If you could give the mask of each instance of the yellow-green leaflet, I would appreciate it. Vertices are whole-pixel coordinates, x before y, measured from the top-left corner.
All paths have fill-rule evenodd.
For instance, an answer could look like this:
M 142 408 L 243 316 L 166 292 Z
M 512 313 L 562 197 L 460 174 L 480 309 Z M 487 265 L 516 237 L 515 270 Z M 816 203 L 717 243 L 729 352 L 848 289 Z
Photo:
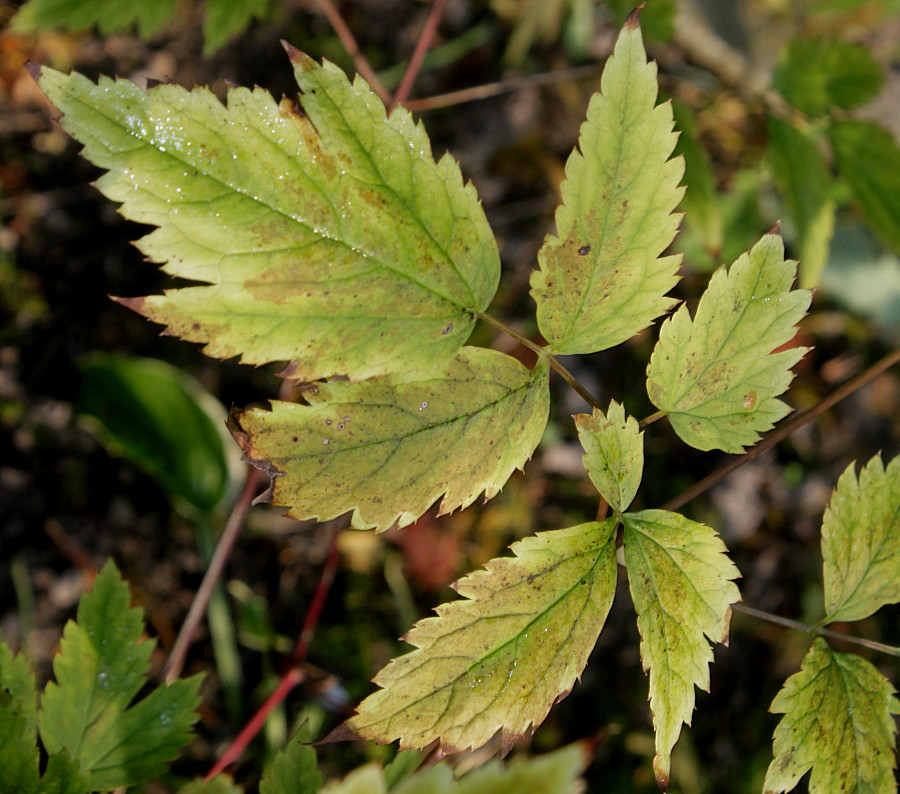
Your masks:
M 352 85 L 335 65 L 316 62 L 290 49 L 301 91 L 302 111 L 288 98 L 278 103 L 263 89 L 229 88 L 226 108 L 209 90 L 165 84 L 143 91 L 128 81 L 103 78 L 96 85 L 79 74 L 66 75 L 47 68 L 37 69 L 39 84 L 63 114 L 61 125 L 85 146 L 83 156 L 108 171 L 96 184 L 106 197 L 121 203 L 125 218 L 159 227 L 137 243 L 141 251 L 172 275 L 207 284 L 168 290 L 165 295 L 127 299 L 122 302 L 166 327 L 166 333 L 205 344 L 204 352 L 219 359 L 238 356 L 247 364 L 292 361 L 291 377 L 306 381 L 341 374 L 355 379 L 428 367 L 447 361 L 464 344 L 475 322 L 474 313 L 485 309 L 496 291 L 500 257 L 473 187 L 463 184 L 458 166 L 448 155 L 435 163 L 425 131 L 400 107 L 387 120 L 383 104 L 359 78 Z
M 712 528 L 660 509 L 623 514 L 625 559 L 632 598 L 637 612 L 642 662 L 650 677 L 650 703 L 656 735 L 654 770 L 658 784 L 664 789 L 669 783 L 671 751 L 680 734 L 682 723 L 690 724 L 695 702 L 694 686 L 709 690 L 709 664 L 714 659 L 709 642 L 727 643 L 732 604 L 741 599 L 733 580 L 741 574 L 727 556 L 725 545 Z
M 515 469 L 523 467 L 540 441 L 549 411 L 548 369 L 541 361 L 532 372 L 511 357 L 493 350 L 465 347 L 448 363 L 435 369 L 377 378 L 357 383 L 325 382 L 306 394 L 309 406 L 274 401 L 271 411 L 255 409 L 237 413 L 234 432 L 249 461 L 272 474 L 271 503 L 290 507 L 289 516 L 324 520 L 352 511 L 354 527 L 386 529 L 413 523 L 440 497 L 442 513 L 470 505 L 483 491 L 488 499 L 497 493 Z
M 657 71 L 655 63 L 648 63 L 636 17 L 628 19 L 602 75 L 601 92 L 592 98 L 577 146 L 566 163 L 566 178 L 561 187 L 563 201 L 556 213 L 556 236 L 548 236 L 538 255 L 540 268 L 531 275 L 532 294 L 537 305 L 538 325 L 554 354 L 590 353 L 617 345 L 634 335 L 671 307 L 674 301 L 663 296 L 676 284 L 681 255 L 659 257 L 677 233 L 680 217 L 673 213 L 685 190 L 678 186 L 684 171 L 682 158 L 670 159 L 677 140 L 670 103 L 657 105 Z
M 869 794 L 894 794 L 897 790 L 894 774 L 895 722 L 892 715 L 900 714 L 900 706 L 893 687 L 872 664 L 855 654 L 835 653 L 822 638 L 817 638 L 803 660 L 802 669 L 787 680 L 770 707 L 771 712 L 785 714 L 774 733 L 774 759 L 768 769 L 765 781 L 765 791 L 772 794 L 791 791 L 808 771 L 812 770 L 809 786 L 810 794 L 834 794 L 838 792 L 865 792 Z
M 824 516 L 822 528 L 822 546 L 827 622 L 860 620 L 871 615 L 884 605 L 900 601 L 900 457 L 894 457 L 885 468 L 879 455 L 875 456 L 861 471 L 857 480 L 854 464 L 850 464 L 841 476 Z
M 591 415 L 576 415 L 574 418 L 582 445 L 585 450 L 583 461 L 591 480 L 601 494 L 615 511 L 621 512 L 627 509 L 634 497 L 642 477 L 644 456 L 643 451 L 643 435 L 634 417 L 626 417 L 623 405 L 611 401 L 607 414 L 595 408 Z
M 330 735 L 336 740 L 357 736 L 385 743 L 399 739 L 401 747 L 424 747 L 437 739 L 447 752 L 482 746 L 499 730 L 504 751 L 543 720 L 554 703 L 569 692 L 584 667 L 612 604 L 616 578 L 614 537 L 615 519 L 538 534 L 515 543 L 511 548 L 516 557 L 496 559 L 456 583 L 462 599 L 437 607 L 438 616 L 419 621 L 404 639 L 417 649 L 394 660 L 374 678 L 382 689 L 363 701 L 354 717 Z
M 796 336 L 796 325 L 805 314 L 812 296 L 808 290 L 790 290 L 796 273 L 796 262 L 784 259 L 783 243 L 779 235 L 766 234 L 749 253 L 742 255 L 727 271 L 724 266 L 715 271 L 692 319 L 685 304 L 663 324 L 647 370 L 647 388 L 651 401 L 666 414 L 677 434 L 689 445 L 702 450 L 718 449 L 736 454 L 759 441 L 759 432 L 768 430 L 791 409 L 776 397 L 787 389 L 793 377 L 790 369 L 807 351 L 803 346 L 772 352 Z

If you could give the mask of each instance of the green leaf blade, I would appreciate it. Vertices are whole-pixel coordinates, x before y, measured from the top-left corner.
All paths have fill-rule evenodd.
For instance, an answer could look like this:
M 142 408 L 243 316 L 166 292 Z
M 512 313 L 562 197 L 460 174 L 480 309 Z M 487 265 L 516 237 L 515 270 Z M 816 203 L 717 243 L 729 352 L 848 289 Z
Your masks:
M 798 38 L 789 42 L 781 57 L 773 79 L 773 86 L 793 105 L 807 115 L 816 116 L 824 115 L 834 106 L 844 109 L 850 109 L 863 104 L 876 96 L 880 91 L 884 81 L 882 69 L 867 47 L 860 44 L 819 38 L 811 39 Z
M 839 121 L 832 124 L 829 131 L 832 147 L 839 172 L 849 185 L 864 217 L 885 245 L 895 252 L 900 252 L 900 149 L 889 131 L 877 124 L 857 121 Z
M 648 63 L 635 17 L 624 27 L 602 77 L 601 93 L 592 98 L 576 149 L 566 163 L 566 178 L 561 187 L 563 200 L 556 214 L 557 235 L 547 237 L 539 253 L 540 270 L 531 274 L 532 295 L 537 305 L 539 328 L 555 354 L 592 353 L 626 341 L 671 307 L 673 301 L 663 296 L 675 285 L 681 255 L 660 257 L 676 235 L 681 217 L 673 213 L 685 190 L 679 187 L 684 168 L 682 158 L 669 159 L 677 142 L 670 103 L 657 105 L 656 64 Z
M 831 196 L 831 180 L 828 166 L 816 147 L 815 141 L 790 123 L 770 115 L 767 120 L 770 151 L 775 181 L 785 198 L 785 204 L 795 227 L 797 253 L 800 263 L 800 285 L 805 288 L 815 287 L 828 260 L 829 246 L 834 226 L 835 204 Z
M 790 369 L 805 353 L 807 348 L 797 347 L 773 353 L 775 349 L 791 341 L 812 297 L 808 290 L 790 290 L 796 271 L 796 263 L 783 258 L 783 243 L 778 235 L 768 234 L 726 272 L 724 266 L 714 273 L 692 320 L 685 305 L 663 324 L 647 372 L 647 389 L 652 403 L 667 414 L 680 439 L 700 450 L 718 449 L 737 454 L 759 441 L 759 432 L 771 429 L 790 409 L 776 397 L 787 389 L 793 377 Z
M 766 794 L 778 794 L 792 790 L 807 771 L 812 770 L 809 791 L 813 794 L 829 794 L 835 791 L 853 791 L 887 794 L 897 791 L 893 772 L 896 725 L 891 715 L 900 714 L 900 703 L 894 695 L 894 688 L 871 664 L 857 655 L 833 652 L 822 638 L 817 638 L 804 659 L 801 670 L 788 679 L 770 707 L 771 712 L 785 714 L 774 733 L 774 759 L 768 769 L 765 784 Z
M 578 415 L 574 417 L 580 440 L 585 451 L 583 462 L 594 485 L 615 511 L 622 512 L 629 506 L 639 487 L 643 471 L 643 435 L 635 418 L 630 416 L 626 417 L 623 406 L 612 400 L 606 415 L 596 408 L 591 415 Z
M 900 457 L 894 457 L 885 469 L 879 456 L 875 456 L 861 471 L 858 480 L 852 463 L 843 473 L 826 510 L 822 527 L 822 544 L 827 622 L 862 620 L 887 604 L 900 602 Z
M 741 575 L 727 556 L 724 544 L 712 529 L 677 514 L 659 510 L 648 510 L 623 516 L 625 558 L 631 593 L 638 616 L 643 666 L 650 676 L 650 702 L 656 736 L 655 775 L 661 788 L 668 786 L 671 751 L 680 735 L 682 723 L 690 724 L 695 702 L 694 685 L 709 691 L 709 664 L 714 659 L 707 638 L 713 642 L 727 644 L 731 610 L 730 605 L 740 600 L 740 593 L 732 580 Z
M 97 0 L 87 3 L 76 0 L 28 0 L 12 20 L 12 30 L 19 33 L 48 29 L 82 30 L 95 26 L 105 35 L 125 30 L 136 24 L 141 37 L 146 38 L 160 28 L 174 16 L 176 0 L 162 0 L 150 3 L 134 3 L 127 0 Z
M 548 368 L 541 362 L 532 373 L 512 357 L 491 350 L 465 347 L 445 366 L 421 372 L 406 373 L 358 383 L 337 382 L 318 385 L 307 394 L 308 406 L 274 402 L 271 411 L 253 410 L 236 414 L 234 433 L 248 460 L 271 474 L 273 481 L 268 498 L 274 505 L 291 507 L 291 517 L 330 519 L 352 510 L 354 527 L 386 529 L 415 522 L 440 496 L 442 514 L 470 504 L 483 492 L 492 499 L 516 468 L 522 468 L 539 442 L 549 413 Z
M 323 778 L 317 767 L 317 759 L 315 750 L 295 737 L 288 742 L 286 747 L 275 756 L 271 766 L 260 783 L 259 794 L 316 794 L 322 786 Z
M 402 747 L 423 747 L 437 739 L 445 750 L 481 747 L 499 730 L 504 751 L 508 751 L 516 740 L 543 720 L 553 703 L 568 693 L 581 673 L 608 614 L 614 594 L 616 571 L 614 540 L 614 519 L 528 537 L 512 546 L 515 557 L 496 559 L 456 584 L 456 589 L 465 599 L 438 607 L 438 616 L 419 621 L 404 639 L 418 649 L 394 660 L 374 678 L 381 689 L 362 702 L 356 715 L 330 735 L 331 740 L 359 736 L 385 743 L 398 739 Z
M 143 782 L 162 772 L 166 765 L 189 740 L 189 728 L 196 719 L 197 693 L 200 677 L 177 681 L 171 686 L 160 688 L 129 709 L 129 705 L 145 682 L 152 642 L 139 642 L 142 629 L 141 610 L 128 607 L 129 591 L 112 562 L 107 563 L 95 581 L 93 590 L 81 599 L 76 622 L 67 624 L 59 653 L 53 662 L 56 681 L 45 688 L 39 719 L 41 738 L 50 754 L 65 750 L 90 776 L 92 786 L 110 789 Z
M 103 194 L 121 204 L 124 217 L 159 227 L 137 244 L 141 251 L 173 276 L 207 283 L 122 302 L 166 327 L 166 333 L 206 345 L 205 353 L 218 358 L 240 357 L 245 364 L 292 361 L 292 377 L 308 381 L 340 373 L 356 379 L 426 367 L 450 358 L 465 341 L 479 313 L 491 302 L 499 276 L 499 256 L 473 186 L 463 186 L 458 167 L 448 157 L 435 164 L 424 132 L 402 108 L 386 120 L 384 108 L 360 80 L 351 85 L 333 65 L 320 66 L 292 51 L 304 96 L 304 113 L 286 98 L 279 105 L 262 89 L 231 88 L 226 108 L 207 90 L 160 84 L 144 92 L 127 81 L 103 79 L 96 85 L 77 74 L 67 76 L 44 67 L 37 75 L 41 87 L 64 115 L 60 123 L 85 146 L 84 156 L 109 172 L 97 182 Z M 332 117 L 344 113 L 343 127 Z

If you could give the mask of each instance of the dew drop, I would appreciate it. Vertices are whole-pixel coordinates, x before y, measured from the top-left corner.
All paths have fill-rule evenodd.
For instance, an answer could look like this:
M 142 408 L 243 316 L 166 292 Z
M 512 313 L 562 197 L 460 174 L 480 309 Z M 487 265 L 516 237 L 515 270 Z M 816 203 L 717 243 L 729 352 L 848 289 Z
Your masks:
M 426 408 L 428 407 L 428 403 L 427 401 L 423 401 L 418 408 L 419 412 L 421 412 Z

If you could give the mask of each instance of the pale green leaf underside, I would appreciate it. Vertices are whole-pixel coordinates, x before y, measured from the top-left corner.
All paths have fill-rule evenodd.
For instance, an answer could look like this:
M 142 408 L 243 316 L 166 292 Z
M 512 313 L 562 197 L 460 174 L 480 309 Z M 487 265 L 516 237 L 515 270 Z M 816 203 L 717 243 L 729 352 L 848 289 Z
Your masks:
M 626 417 L 623 406 L 611 400 L 607 415 L 595 408 L 591 415 L 581 414 L 574 417 L 581 443 L 585 451 L 583 462 L 594 485 L 614 510 L 620 512 L 627 509 L 634 497 L 640 484 L 643 470 L 643 435 L 634 416 Z
M 309 406 L 274 401 L 271 411 L 257 409 L 238 413 L 234 433 L 248 460 L 273 475 L 269 497 L 272 504 L 291 507 L 290 517 L 326 520 L 353 510 L 353 527 L 386 529 L 413 523 L 442 495 L 441 513 L 470 505 L 483 491 L 488 499 L 497 493 L 515 469 L 523 467 L 540 441 L 549 412 L 548 369 L 540 362 L 533 373 L 511 357 L 492 350 L 464 347 L 448 364 L 428 370 L 378 378 L 358 383 L 336 382 L 321 384 L 306 394 Z
M 774 733 L 774 759 L 768 769 L 765 782 L 765 792 L 773 794 L 792 791 L 807 771 L 812 770 L 809 788 L 810 794 L 832 794 L 836 792 L 865 792 L 869 794 L 892 794 L 897 790 L 894 775 L 895 724 L 891 714 L 900 714 L 900 704 L 894 696 L 894 687 L 869 662 L 855 654 L 846 654 L 833 652 L 822 638 L 817 638 L 804 659 L 801 671 L 790 677 L 771 705 L 770 712 L 785 714 Z
M 129 608 L 129 591 L 113 564 L 107 563 L 95 581 L 92 592 L 81 598 L 76 622 L 67 623 L 59 653 L 54 660 L 55 682 L 48 683 L 43 696 L 39 718 L 41 737 L 48 753 L 66 751 L 90 776 L 91 783 L 97 790 L 137 784 L 161 773 L 189 739 L 189 728 L 196 719 L 198 676 L 158 688 L 133 706 L 128 706 L 145 682 L 152 641 L 139 642 L 142 631 L 141 610 Z
M 834 225 L 835 203 L 831 196 L 832 182 L 829 169 L 813 138 L 790 123 L 774 116 L 768 116 L 767 123 L 770 150 L 775 181 L 784 196 L 786 208 L 794 225 L 796 253 L 800 263 L 800 285 L 806 288 L 815 287 L 828 259 L 829 247 Z
M 363 701 L 356 715 L 334 733 L 333 738 L 357 736 L 385 743 L 399 738 L 401 747 L 424 747 L 436 739 L 447 752 L 484 745 L 499 729 L 502 745 L 507 751 L 518 738 L 539 724 L 555 702 L 569 692 L 582 671 L 607 616 L 614 595 L 616 571 L 613 518 L 562 530 L 540 533 L 512 545 L 515 557 L 495 559 L 457 583 L 456 590 L 466 598 L 437 608 L 438 616 L 419 621 L 404 639 L 418 649 L 394 660 L 374 678 L 382 689 Z
M 384 106 L 361 79 L 351 84 L 337 67 L 326 62 L 322 67 L 292 49 L 296 77 L 302 90 L 303 113 L 287 98 L 277 103 L 262 89 L 230 88 L 227 109 L 206 89 L 161 84 L 145 92 L 130 82 L 102 78 L 97 86 L 81 76 L 41 69 L 39 84 L 64 114 L 61 125 L 85 146 L 84 156 L 107 171 L 97 185 L 129 219 L 160 227 L 137 243 L 141 251 L 172 275 L 207 283 L 123 302 L 185 339 L 206 344 L 205 353 L 222 359 L 239 355 L 246 364 L 293 360 L 292 377 L 309 380 L 341 373 L 355 379 L 430 366 L 448 359 L 464 343 L 475 321 L 472 312 L 487 308 L 499 279 L 499 254 L 473 187 L 463 184 L 457 164 L 447 155 L 435 164 L 424 129 L 401 107 L 386 120 Z
M 643 665 L 650 675 L 650 702 L 656 735 L 655 773 L 660 786 L 668 782 L 671 751 L 680 734 L 682 723 L 690 724 L 695 702 L 694 685 L 709 691 L 709 663 L 714 660 L 709 641 L 727 643 L 732 604 L 741 600 L 738 589 L 732 580 L 740 574 L 726 554 L 726 547 L 714 530 L 677 514 L 657 509 L 624 515 L 624 551 L 631 593 L 638 617 Z
M 862 470 L 857 481 L 853 463 L 843 472 L 824 515 L 822 530 L 822 546 L 827 622 L 860 620 L 872 614 L 884 605 L 900 601 L 900 457 L 893 458 L 885 469 L 880 457 L 875 456 Z
M 775 353 L 771 352 L 796 336 L 796 325 L 808 309 L 812 294 L 807 290 L 790 290 L 796 271 L 796 262 L 784 260 L 782 239 L 775 234 L 765 235 L 750 252 L 742 255 L 729 269 L 719 268 L 713 275 L 692 319 L 685 304 L 663 324 L 648 369 L 648 393 L 653 403 L 667 414 L 677 434 L 689 445 L 702 450 L 718 449 L 736 454 L 759 441 L 759 432 L 768 430 L 791 409 L 776 397 L 787 389 L 793 377 L 790 369 L 805 353 L 807 348 L 797 347 Z
M 675 237 L 680 217 L 672 214 L 685 191 L 678 186 L 684 170 L 682 158 L 669 159 L 676 144 L 671 104 L 657 105 L 657 65 L 647 62 L 639 27 L 629 20 L 602 75 L 601 92 L 592 98 L 577 146 L 566 164 L 566 178 L 561 187 L 563 202 L 556 212 L 557 236 L 548 236 L 539 254 L 540 270 L 532 273 L 532 294 L 537 304 L 539 328 L 555 354 L 589 353 L 605 349 L 627 340 L 671 307 L 673 301 L 663 296 L 675 285 L 681 255 L 658 258 Z

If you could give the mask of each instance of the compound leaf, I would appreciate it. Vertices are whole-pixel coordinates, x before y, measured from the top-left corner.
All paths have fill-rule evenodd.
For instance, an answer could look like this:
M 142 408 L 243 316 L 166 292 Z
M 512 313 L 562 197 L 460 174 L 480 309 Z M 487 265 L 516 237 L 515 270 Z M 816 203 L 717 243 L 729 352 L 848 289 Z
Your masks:
M 809 791 L 813 794 L 830 794 L 837 791 L 891 794 L 897 790 L 893 770 L 896 727 L 891 714 L 900 714 L 900 703 L 894 696 L 894 688 L 869 662 L 855 654 L 835 653 L 822 638 L 817 638 L 804 659 L 801 670 L 788 679 L 770 707 L 771 712 L 785 714 L 774 733 L 774 759 L 768 769 L 765 782 L 766 794 L 776 794 L 793 790 L 807 771 L 812 770 Z
M 841 175 L 849 185 L 865 218 L 884 243 L 895 252 L 900 252 L 900 149 L 889 131 L 877 124 L 857 121 L 839 121 L 830 126 L 830 138 L 837 166 Z
M 796 271 L 796 262 L 783 259 L 783 242 L 778 235 L 768 234 L 728 270 L 720 267 L 713 275 L 692 319 L 685 304 L 663 324 L 648 369 L 648 394 L 655 405 L 667 414 L 676 432 L 687 444 L 702 450 L 718 449 L 736 454 L 759 440 L 758 432 L 768 430 L 791 409 L 775 397 L 786 390 L 793 376 L 790 369 L 807 351 L 799 346 L 775 353 L 771 352 L 790 341 L 796 334 L 795 324 L 803 317 L 812 297 L 808 290 L 790 290 Z
M 866 46 L 848 42 L 817 38 L 813 39 L 795 39 L 788 43 L 781 57 L 773 79 L 773 86 L 792 104 L 804 113 L 814 116 L 825 115 L 833 105 L 847 110 L 863 104 L 878 95 L 884 81 L 883 70 Z
M 144 3 L 137 3 L 130 0 L 94 0 L 87 2 L 80 0 L 28 0 L 12 20 L 12 31 L 22 33 L 51 28 L 82 30 L 96 26 L 101 34 L 106 35 L 124 30 L 136 24 L 140 36 L 146 38 L 161 27 L 173 17 L 177 0 L 162 0 Z
M 122 203 L 121 212 L 129 219 L 160 227 L 137 243 L 140 250 L 174 276 L 209 283 L 122 302 L 186 340 L 204 343 L 207 355 L 224 358 L 240 355 L 246 364 L 292 360 L 291 377 L 305 381 L 340 373 L 355 379 L 430 366 L 449 359 L 466 340 L 479 312 L 491 301 L 500 275 L 497 248 L 472 185 L 463 186 L 458 166 L 448 155 L 435 163 L 424 129 L 401 107 L 386 119 L 384 106 L 360 78 L 351 85 L 336 65 L 318 63 L 290 48 L 302 94 L 303 111 L 287 98 L 277 103 L 262 89 L 230 88 L 226 108 L 206 89 L 163 84 L 144 92 L 130 82 L 103 78 L 96 85 L 79 74 L 65 75 L 47 68 L 34 69 L 41 87 L 64 114 L 61 125 L 85 146 L 84 155 L 107 172 L 96 184 L 107 197 Z
M 822 544 L 827 622 L 860 620 L 872 614 L 884 605 L 900 601 L 900 457 L 895 457 L 885 469 L 880 456 L 876 456 L 861 470 L 858 481 L 852 463 L 843 473 L 827 507 L 822 524 Z
M 768 137 L 775 182 L 784 195 L 786 207 L 795 228 L 797 253 L 800 263 L 800 284 L 804 287 L 815 287 L 828 259 L 829 247 L 834 225 L 835 204 L 831 197 L 831 179 L 828 166 L 811 137 L 788 122 L 773 116 L 768 116 Z
M 626 417 L 623 406 L 611 400 L 607 415 L 595 408 L 591 415 L 581 414 L 574 417 L 580 440 L 585 452 L 583 462 L 594 485 L 614 510 L 620 512 L 626 510 L 636 494 L 643 472 L 643 435 L 634 416 Z
M 658 258 L 674 239 L 681 217 L 672 213 L 685 191 L 678 186 L 684 170 L 682 158 L 669 159 L 677 142 L 670 103 L 657 105 L 657 66 L 647 61 L 636 16 L 627 21 L 602 76 L 601 93 L 592 97 L 577 148 L 566 163 L 566 178 L 561 187 L 563 201 L 556 213 L 557 236 L 548 236 L 539 253 L 540 270 L 531 275 L 532 294 L 537 304 L 539 328 L 555 354 L 589 353 L 605 349 L 627 340 L 672 306 L 673 300 L 663 296 L 676 284 L 680 255 Z
M 441 513 L 470 505 L 483 490 L 487 499 L 495 496 L 515 469 L 524 466 L 539 442 L 549 414 L 548 368 L 540 362 L 533 373 L 511 357 L 493 350 L 465 347 L 446 365 L 430 370 L 382 377 L 359 383 L 337 382 L 318 384 L 305 395 L 310 405 L 274 402 L 271 410 L 247 410 L 234 415 L 232 431 L 249 461 L 272 475 L 272 485 L 266 499 L 275 505 L 292 507 L 288 514 L 298 519 L 315 518 L 326 520 L 352 510 L 354 527 L 386 529 L 415 522 L 442 494 Z
M 260 794 L 316 794 L 322 786 L 323 778 L 317 767 L 316 751 L 311 747 L 302 743 L 298 737 L 293 737 L 285 748 L 276 755 L 268 772 L 264 775 L 259 788 Z
M 727 645 L 731 606 L 741 598 L 733 579 L 741 575 L 726 554 L 726 546 L 712 529 L 674 513 L 657 509 L 623 515 L 625 559 L 632 597 L 638 616 L 643 666 L 650 676 L 650 703 L 656 735 L 655 775 L 661 788 L 668 786 L 671 751 L 681 731 L 682 722 L 690 725 L 695 701 L 694 685 L 709 691 L 709 665 L 714 658 L 707 639 Z
M 89 776 L 94 789 L 108 789 L 139 784 L 164 771 L 167 763 L 190 739 L 189 730 L 194 721 L 200 677 L 176 681 L 172 685 L 158 688 L 135 705 L 128 706 L 144 684 L 153 642 L 139 642 L 142 631 L 142 611 L 128 606 L 129 590 L 110 560 L 96 578 L 92 592 L 81 598 L 76 621 L 67 623 L 58 655 L 53 659 L 56 682 L 47 683 L 39 716 L 41 737 L 48 752 L 52 754 L 65 750 Z
M 356 716 L 330 734 L 330 740 L 361 737 L 384 743 L 399 739 L 402 747 L 424 747 L 437 739 L 447 752 L 484 745 L 499 729 L 504 752 L 520 737 L 542 721 L 553 704 L 568 693 L 584 667 L 612 604 L 616 577 L 614 518 L 565 529 L 541 533 L 512 544 L 513 558 L 497 558 L 455 584 L 464 599 L 437 607 L 438 616 L 418 622 L 404 639 L 417 649 L 394 660 L 373 679 L 382 689 L 363 701 Z

